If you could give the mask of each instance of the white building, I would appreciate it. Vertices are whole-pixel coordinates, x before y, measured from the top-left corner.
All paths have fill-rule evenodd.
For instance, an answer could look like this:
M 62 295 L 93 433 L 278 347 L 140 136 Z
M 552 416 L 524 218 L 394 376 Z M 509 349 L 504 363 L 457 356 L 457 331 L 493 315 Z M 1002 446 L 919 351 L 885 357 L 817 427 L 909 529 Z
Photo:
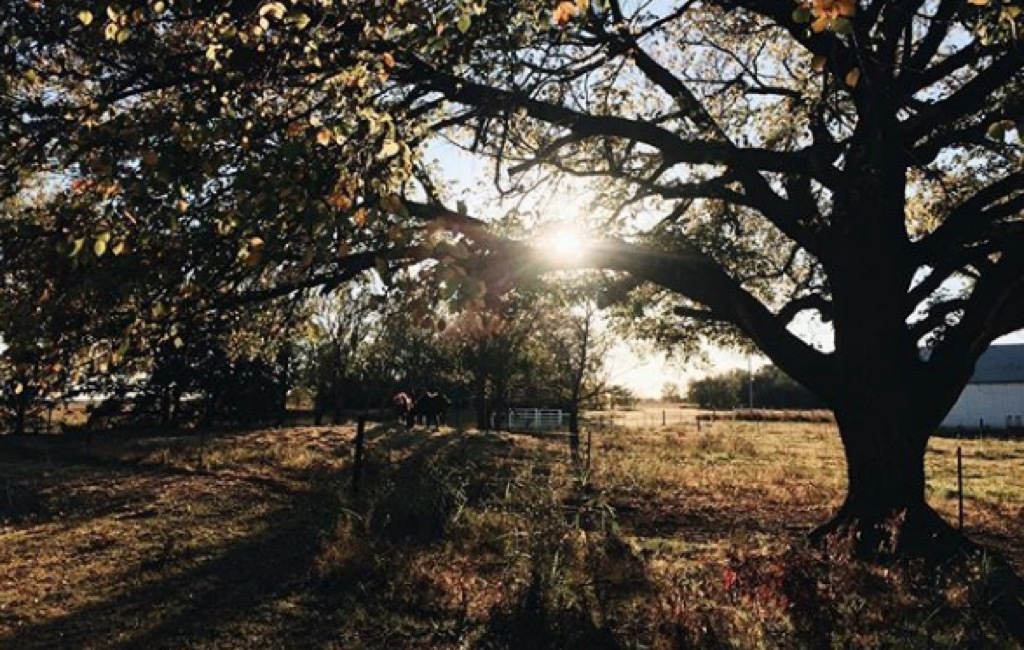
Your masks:
M 1024 415 L 1024 344 L 992 345 L 978 360 L 975 371 L 961 395 L 942 423 L 942 428 L 991 429 L 1024 429 L 1022 422 Z

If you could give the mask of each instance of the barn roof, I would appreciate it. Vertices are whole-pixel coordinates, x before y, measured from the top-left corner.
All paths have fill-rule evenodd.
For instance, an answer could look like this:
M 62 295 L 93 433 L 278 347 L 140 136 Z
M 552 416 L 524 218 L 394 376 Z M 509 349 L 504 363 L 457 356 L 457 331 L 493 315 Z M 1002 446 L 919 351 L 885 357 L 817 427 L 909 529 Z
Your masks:
M 969 383 L 975 384 L 994 383 L 1011 383 L 1024 382 L 1024 344 L 1009 344 L 1005 345 L 991 345 L 978 360 L 973 374 Z

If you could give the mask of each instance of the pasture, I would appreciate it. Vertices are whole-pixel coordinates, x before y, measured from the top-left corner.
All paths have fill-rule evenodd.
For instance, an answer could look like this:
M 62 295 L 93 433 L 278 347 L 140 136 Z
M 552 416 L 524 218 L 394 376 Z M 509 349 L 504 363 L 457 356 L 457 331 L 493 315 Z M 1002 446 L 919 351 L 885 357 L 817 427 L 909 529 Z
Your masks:
M 828 562 L 804 543 L 804 534 L 839 504 L 845 479 L 839 441 L 831 424 L 716 422 L 697 430 L 693 423 L 593 431 L 590 465 L 571 463 L 562 438 L 370 426 L 359 493 L 352 492 L 353 427 L 294 427 L 194 436 L 98 435 L 87 453 L 78 439 L 56 436 L 0 438 L 0 648 L 345 648 L 1016 647 L 998 606 L 1000 566 L 984 554 L 935 569 L 911 565 L 872 566 L 851 561 Z M 935 439 L 928 454 L 929 500 L 947 518 L 956 521 L 956 446 L 964 448 L 966 530 L 1024 573 L 1024 441 Z

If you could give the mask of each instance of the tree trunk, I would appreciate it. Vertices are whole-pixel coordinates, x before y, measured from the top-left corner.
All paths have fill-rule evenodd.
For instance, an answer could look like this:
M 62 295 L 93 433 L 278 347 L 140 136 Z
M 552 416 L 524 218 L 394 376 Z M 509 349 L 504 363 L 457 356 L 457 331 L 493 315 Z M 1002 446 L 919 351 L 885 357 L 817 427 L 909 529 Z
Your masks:
M 966 539 L 946 522 L 926 503 L 924 462 L 928 433 L 902 429 L 898 423 L 877 419 L 844 416 L 836 413 L 846 458 L 848 483 L 845 501 L 833 518 L 813 531 L 810 536 L 813 543 L 860 557 L 876 559 L 898 556 L 912 556 L 942 559 L 965 547 Z

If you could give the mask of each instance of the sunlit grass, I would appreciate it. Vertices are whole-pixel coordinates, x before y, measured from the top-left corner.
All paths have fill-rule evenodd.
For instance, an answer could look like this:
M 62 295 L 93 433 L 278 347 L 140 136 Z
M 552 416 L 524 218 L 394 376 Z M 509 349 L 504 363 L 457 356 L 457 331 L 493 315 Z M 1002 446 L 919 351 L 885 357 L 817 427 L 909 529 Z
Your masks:
M 88 459 L 78 447 L 39 447 L 41 454 L 0 456 L 0 475 L 15 483 L 23 517 L 0 528 L 0 645 L 30 647 L 144 644 L 160 647 L 215 647 L 225 638 L 244 638 L 252 646 L 269 647 L 298 630 L 320 647 L 606 647 L 613 640 L 617 647 L 900 647 L 933 641 L 941 646 L 1005 640 L 985 610 L 983 565 L 973 565 L 965 575 L 920 580 L 914 572 L 849 562 L 829 565 L 803 542 L 806 532 L 838 506 L 844 494 L 845 470 L 835 426 L 827 423 L 731 422 L 689 422 L 639 429 L 592 429 L 589 467 L 571 463 L 564 439 L 376 428 L 368 436 L 360 495 L 351 493 L 352 428 L 311 427 L 199 436 L 98 439 Z M 956 520 L 955 446 L 964 450 L 966 529 L 1024 566 L 1020 544 L 1024 495 L 1019 467 L 1024 441 L 935 439 L 928 454 L 929 499 L 949 520 Z

